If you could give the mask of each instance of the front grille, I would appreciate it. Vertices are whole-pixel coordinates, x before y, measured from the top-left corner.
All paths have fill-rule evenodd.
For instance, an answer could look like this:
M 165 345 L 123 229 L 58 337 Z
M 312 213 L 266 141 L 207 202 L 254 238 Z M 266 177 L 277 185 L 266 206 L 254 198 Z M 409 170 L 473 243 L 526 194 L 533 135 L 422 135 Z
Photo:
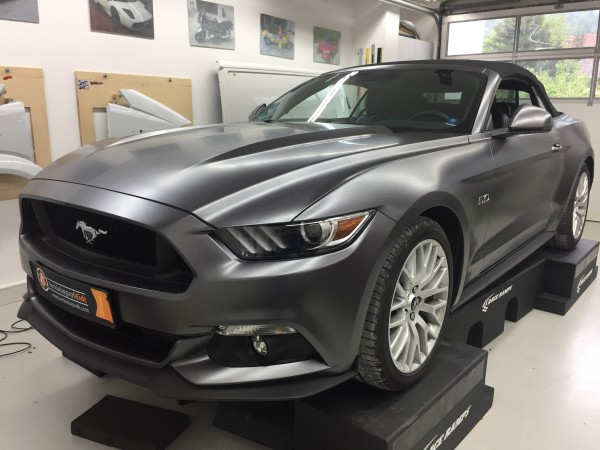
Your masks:
M 49 220 L 53 230 L 56 235 L 76 246 L 91 252 L 117 259 L 146 265 L 155 266 L 157 262 L 156 249 L 156 234 L 152 231 L 117 219 L 83 210 L 48 202 L 43 202 Z M 86 227 L 92 227 L 97 231 L 102 230 L 107 234 L 98 234 L 92 243 L 87 243 L 84 233 Z
M 77 262 L 90 265 L 86 267 L 77 264 L 78 270 L 97 272 L 98 267 L 104 269 L 99 275 L 104 279 L 118 283 L 166 292 L 185 292 L 193 278 L 193 273 L 170 243 L 161 235 L 149 229 L 124 220 L 88 210 L 51 202 L 22 198 L 23 233 L 28 236 L 37 238 L 60 258 L 68 257 Z

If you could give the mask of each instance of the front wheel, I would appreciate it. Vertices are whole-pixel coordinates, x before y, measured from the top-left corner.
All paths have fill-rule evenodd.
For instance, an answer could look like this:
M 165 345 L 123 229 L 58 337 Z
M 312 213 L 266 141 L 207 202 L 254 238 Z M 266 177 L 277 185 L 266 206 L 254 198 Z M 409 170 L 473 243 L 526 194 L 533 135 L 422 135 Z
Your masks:
M 195 38 L 197 42 L 201 43 L 205 41 L 207 36 L 207 33 L 205 29 L 202 29 L 195 34 Z
M 424 373 L 437 347 L 450 307 L 452 288 L 452 257 L 448 240 L 441 226 L 431 219 L 420 217 L 403 231 L 400 237 L 391 249 L 381 270 L 372 296 L 363 330 L 358 361 L 358 372 L 361 380 L 371 385 L 388 390 L 402 390 L 414 384 Z
M 557 229 L 557 233 L 552 240 L 549 241 L 550 245 L 561 249 L 574 249 L 580 241 L 584 228 L 587 215 L 589 200 L 590 178 L 589 170 L 585 164 L 581 170 L 574 190 L 571 195 L 565 212 Z
M 113 22 L 117 25 L 121 25 L 121 22 L 119 14 L 116 8 L 113 7 L 111 10 L 111 15 Z

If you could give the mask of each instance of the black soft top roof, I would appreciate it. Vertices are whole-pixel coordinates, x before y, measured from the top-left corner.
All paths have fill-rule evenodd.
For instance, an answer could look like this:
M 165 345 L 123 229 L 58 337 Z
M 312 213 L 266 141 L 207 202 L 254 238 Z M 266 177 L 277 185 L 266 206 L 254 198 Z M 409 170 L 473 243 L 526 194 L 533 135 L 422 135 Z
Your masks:
M 483 70 L 488 69 L 494 71 L 503 79 L 522 79 L 534 85 L 543 103 L 551 113 L 554 118 L 562 114 L 555 109 L 550 100 L 542 83 L 538 80 L 536 76 L 528 70 L 518 65 L 512 63 L 506 62 L 454 59 L 446 59 L 444 60 L 421 60 L 392 62 L 373 65 L 360 66 L 360 68 L 370 68 L 396 66 L 424 66 L 428 65 L 435 66 L 435 65 L 448 67 L 465 68 L 477 68 Z M 341 69 L 346 71 L 349 69 Z

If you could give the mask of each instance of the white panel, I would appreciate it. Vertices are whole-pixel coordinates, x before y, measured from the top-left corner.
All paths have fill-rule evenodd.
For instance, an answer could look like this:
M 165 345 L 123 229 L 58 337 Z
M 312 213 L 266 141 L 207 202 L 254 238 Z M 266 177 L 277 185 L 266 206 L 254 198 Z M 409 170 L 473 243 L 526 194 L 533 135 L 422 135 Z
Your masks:
M 600 221 L 600 161 L 597 156 L 600 156 L 600 105 L 588 106 L 583 102 L 563 102 L 554 100 L 553 103 L 558 110 L 580 119 L 584 121 L 590 133 L 591 137 L 592 145 L 595 151 L 595 179 L 591 191 L 588 215 L 588 220 Z
M 0 255 L 3 255 L 0 259 L 0 289 L 16 282 L 21 282 L 25 280 L 25 275 L 20 266 L 18 257 L 14 259 L 7 256 L 18 255 L 18 240 L 20 221 L 18 205 L 18 200 L 14 200 L 0 201 L 0 215 L 2 222 L 2 226 L 0 226 Z
M 33 146 L 30 119 L 23 102 L 12 102 L 0 106 L 0 152 L 4 152 L 17 155 L 29 160 L 33 160 Z
M 108 134 L 109 138 L 122 137 L 130 136 L 143 133 L 177 128 L 177 126 L 162 119 L 151 115 L 144 112 L 114 104 L 107 104 L 107 112 Z
M 20 156 L 12 154 L 7 154 L 0 152 L 0 174 L 4 174 L 15 175 L 29 179 L 33 178 L 36 174 L 42 170 L 42 168 L 34 163 Z
M 260 103 L 267 103 L 278 97 L 294 87 L 322 73 L 306 69 L 297 69 L 277 66 L 257 65 L 250 65 L 238 63 L 229 63 L 221 62 L 218 74 L 221 98 L 222 116 L 223 122 L 243 122 L 248 120 L 248 116 Z
M 398 39 L 398 61 L 417 60 L 429 60 L 433 58 L 433 45 L 431 42 L 399 36 Z
M 189 120 L 180 114 L 157 101 L 133 89 L 120 89 L 121 94 L 133 109 L 143 112 L 160 119 L 165 122 L 171 124 L 175 127 L 179 127 L 191 124 Z
M 95 137 L 97 142 L 107 139 L 109 136 L 108 132 L 107 113 L 106 109 L 98 109 L 93 110 L 94 121 Z

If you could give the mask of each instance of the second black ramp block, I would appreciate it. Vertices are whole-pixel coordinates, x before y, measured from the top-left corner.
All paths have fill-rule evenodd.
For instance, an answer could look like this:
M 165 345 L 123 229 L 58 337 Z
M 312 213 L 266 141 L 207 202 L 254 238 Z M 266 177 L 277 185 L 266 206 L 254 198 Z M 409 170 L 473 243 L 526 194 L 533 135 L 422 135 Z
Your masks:
M 389 450 L 412 449 L 422 445 L 431 445 L 437 442 L 436 449 L 450 449 L 461 441 L 491 407 L 494 391 L 485 385 L 487 353 L 483 350 L 462 344 L 442 341 L 439 350 L 432 361 L 428 374 L 407 392 L 398 393 L 379 390 L 358 382 L 348 382 L 314 397 L 296 401 L 295 428 L 296 450 L 336 448 L 347 450 Z
M 71 434 L 112 447 L 130 450 L 155 450 L 164 449 L 174 441 L 190 424 L 189 416 L 185 414 L 108 395 L 77 418 L 71 422 Z

